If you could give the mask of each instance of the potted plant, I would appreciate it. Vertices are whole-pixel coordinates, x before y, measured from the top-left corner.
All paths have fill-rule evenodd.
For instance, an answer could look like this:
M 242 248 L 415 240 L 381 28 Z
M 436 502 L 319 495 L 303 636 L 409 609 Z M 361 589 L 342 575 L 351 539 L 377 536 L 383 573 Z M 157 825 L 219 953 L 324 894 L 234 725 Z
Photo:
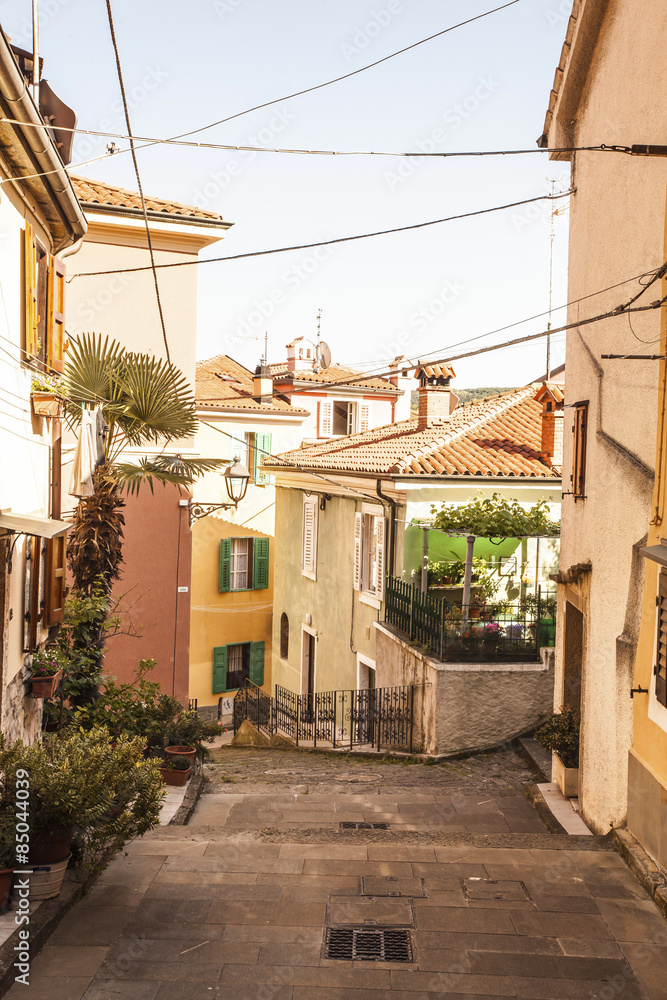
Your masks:
M 553 775 L 563 795 L 567 797 L 579 797 L 579 750 L 580 724 L 572 709 L 565 709 L 559 713 L 553 715 L 535 734 L 535 738 L 547 749 L 553 752 Z
M 158 768 L 163 780 L 167 785 L 178 786 L 184 786 L 188 780 L 192 771 L 192 767 L 190 758 L 184 755 L 175 755 L 168 758 L 166 766 Z
M 167 736 L 168 742 L 165 752 L 168 756 L 183 755 L 190 756 L 192 761 L 195 755 L 201 759 L 205 759 L 208 752 L 203 743 L 211 743 L 221 732 L 221 725 L 214 721 L 208 721 L 201 717 L 196 710 L 180 710 L 167 729 Z
M 34 413 L 38 416 L 56 417 L 60 415 L 63 391 L 59 380 L 54 377 L 35 373 L 31 381 L 31 400 Z
M 40 647 L 33 652 L 30 670 L 31 693 L 39 698 L 51 698 L 57 689 L 64 672 L 65 660 L 61 651 L 55 647 Z
M 26 771 L 29 777 L 30 836 L 28 858 L 29 864 L 46 869 L 31 877 L 35 883 L 43 876 L 49 883 L 48 894 L 39 893 L 42 899 L 58 894 L 73 841 L 81 860 L 94 867 L 106 848 L 119 849 L 129 840 L 144 833 L 158 823 L 164 791 L 156 766 L 143 759 L 144 740 L 140 737 L 113 738 L 105 728 L 88 731 L 71 730 L 59 735 L 48 735 L 29 747 L 19 739 L 9 747 L 0 733 L 0 809 L 13 815 L 21 811 L 20 780 Z M 54 867 L 60 880 L 52 879 Z
M 497 622 L 491 622 L 481 626 L 483 629 L 483 644 L 485 651 L 490 652 L 495 651 L 499 643 L 501 638 L 505 634 L 503 629 Z

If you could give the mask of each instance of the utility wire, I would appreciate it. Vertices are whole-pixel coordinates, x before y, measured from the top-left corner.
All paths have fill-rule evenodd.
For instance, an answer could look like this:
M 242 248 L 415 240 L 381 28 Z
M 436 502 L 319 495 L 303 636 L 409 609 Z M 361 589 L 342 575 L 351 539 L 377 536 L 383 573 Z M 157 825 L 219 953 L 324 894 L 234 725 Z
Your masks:
M 136 179 L 140 196 L 147 237 L 147 241 L 154 281 L 155 291 L 167 362 L 171 363 L 170 355 L 157 275 L 146 204 L 143 191 L 130 121 L 129 111 L 116 36 L 111 5 L 111 0 L 106 0 L 106 4 L 109 26 L 115 57 L 118 78 L 122 99 L 126 124 Z
M 532 198 L 448 217 L 374 232 L 343 237 L 300 245 L 250 252 L 228 256 L 192 260 L 154 265 L 158 269 L 196 266 L 210 263 L 258 257 L 300 250 L 306 250 L 414 230 L 518 207 L 545 200 L 551 201 L 568 196 L 577 189 L 572 189 L 554 196 L 547 194 Z M 104 276 L 122 273 L 132 273 L 149 270 L 149 266 L 133 267 L 91 272 L 82 272 L 72 275 L 68 281 L 89 276 Z
M 596 145 L 546 148 L 541 147 L 513 149 L 462 151 L 423 151 L 314 149 L 240 145 L 214 143 L 188 142 L 177 139 L 146 137 L 72 127 L 58 126 L 60 131 L 93 136 L 127 140 L 144 143 L 139 149 L 155 145 L 164 145 L 211 150 L 239 152 L 258 152 L 300 155 L 335 156 L 374 156 L 422 158 L 452 158 L 525 155 L 545 153 L 562 153 L 592 151 L 611 152 L 632 154 L 632 147 L 619 144 L 600 144 Z M 100 159 L 120 153 L 130 151 L 131 146 L 124 150 L 118 149 L 95 158 Z M 22 124 L 19 120 L 8 118 L 0 118 L 0 123 Z M 53 125 L 44 124 L 33 126 L 37 128 L 52 129 Z M 74 166 L 67 169 L 72 170 L 78 167 Z

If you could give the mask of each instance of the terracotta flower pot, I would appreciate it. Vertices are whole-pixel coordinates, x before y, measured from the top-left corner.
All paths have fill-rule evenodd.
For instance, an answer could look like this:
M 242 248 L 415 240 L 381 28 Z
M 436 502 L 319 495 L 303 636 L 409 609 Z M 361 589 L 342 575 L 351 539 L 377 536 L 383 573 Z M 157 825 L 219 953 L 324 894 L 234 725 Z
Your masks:
M 31 393 L 32 404 L 35 415 L 40 416 L 56 417 L 60 415 L 61 409 L 61 400 L 56 394 L 52 392 L 33 390 Z
M 192 769 L 191 767 L 186 770 L 175 770 L 167 768 L 158 768 L 164 782 L 168 785 L 183 787 L 191 775 Z
M 183 756 L 188 758 L 191 764 L 193 763 L 196 752 L 196 748 L 189 746 L 184 746 L 172 745 L 174 746 L 169 746 L 164 750 L 167 757 Z
M 73 838 L 73 830 L 55 831 L 31 831 L 30 838 L 30 848 L 28 858 L 30 865 L 48 865 L 53 862 L 59 862 L 68 855 Z
M 62 669 L 55 674 L 48 677 L 34 678 L 30 678 L 31 682 L 31 693 L 39 698 L 49 698 L 53 696 L 63 675 Z

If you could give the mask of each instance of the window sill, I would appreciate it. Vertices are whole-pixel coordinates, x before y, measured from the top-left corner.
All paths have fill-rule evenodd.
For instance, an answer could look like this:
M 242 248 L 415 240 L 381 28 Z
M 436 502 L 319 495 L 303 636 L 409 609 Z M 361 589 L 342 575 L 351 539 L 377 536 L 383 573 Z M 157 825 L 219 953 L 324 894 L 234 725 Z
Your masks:
M 316 578 L 316 573 L 309 571 L 303 570 L 302 568 L 301 575 L 311 580 L 316 581 L 317 577 Z
M 360 602 L 367 605 L 379 610 L 382 604 L 381 600 L 371 593 L 362 591 L 359 595 Z

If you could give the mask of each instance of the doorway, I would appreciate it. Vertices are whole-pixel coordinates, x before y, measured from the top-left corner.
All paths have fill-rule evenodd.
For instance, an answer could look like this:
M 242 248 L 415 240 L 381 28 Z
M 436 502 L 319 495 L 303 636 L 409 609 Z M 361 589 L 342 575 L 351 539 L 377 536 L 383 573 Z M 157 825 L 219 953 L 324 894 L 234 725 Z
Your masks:
M 584 614 L 572 603 L 566 600 L 564 652 L 563 675 L 563 708 L 572 710 L 578 719 L 581 711 L 581 694 L 583 659 L 584 627 Z
M 305 715 L 311 720 L 314 713 L 316 678 L 316 633 L 302 625 L 302 663 L 301 692 L 306 696 Z

